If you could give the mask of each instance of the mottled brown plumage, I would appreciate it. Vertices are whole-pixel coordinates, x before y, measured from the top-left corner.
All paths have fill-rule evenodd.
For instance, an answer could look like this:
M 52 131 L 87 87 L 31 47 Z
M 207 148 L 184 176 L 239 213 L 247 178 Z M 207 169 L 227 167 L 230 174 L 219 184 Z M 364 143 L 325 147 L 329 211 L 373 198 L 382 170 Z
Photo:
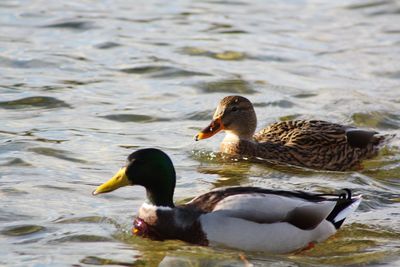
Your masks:
M 359 166 L 361 161 L 377 155 L 380 145 L 384 139 L 375 132 L 318 120 L 303 120 L 287 121 L 275 123 L 255 133 L 257 122 L 255 111 L 250 101 L 242 96 L 228 96 L 221 100 L 216 110 L 211 124 L 196 136 L 196 140 L 204 139 L 210 137 L 219 131 L 224 129 L 227 134 L 221 145 L 221 152 L 229 154 L 261 158 L 287 164 L 311 168 L 315 169 L 341 171 L 348 170 Z

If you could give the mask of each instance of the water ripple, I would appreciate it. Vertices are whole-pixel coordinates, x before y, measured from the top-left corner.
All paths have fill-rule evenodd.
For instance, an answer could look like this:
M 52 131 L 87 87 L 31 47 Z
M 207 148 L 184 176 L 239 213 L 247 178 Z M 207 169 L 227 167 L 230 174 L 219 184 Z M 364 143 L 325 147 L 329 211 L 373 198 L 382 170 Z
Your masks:
M 71 152 L 65 151 L 63 150 L 46 147 L 32 147 L 34 148 L 29 148 L 28 151 L 31 151 L 41 155 L 52 157 L 77 163 L 87 163 L 87 161 L 70 156 L 71 154 Z
M 0 163 L 0 166 L 8 166 L 25 167 L 29 167 L 33 166 L 29 163 L 20 158 L 13 158 L 3 163 Z
M 136 261 L 135 264 L 131 262 L 125 262 L 109 259 L 96 256 L 87 256 L 80 260 L 80 263 L 87 265 L 104 265 L 108 266 L 112 265 L 119 266 L 145 266 L 147 265 L 143 262 L 142 264 L 138 264 L 136 263 L 141 263 L 140 261 Z
M 211 82 L 199 83 L 195 86 L 202 90 L 202 92 L 207 93 L 213 93 L 217 92 L 238 94 L 253 94 L 257 92 L 254 88 L 252 84 L 244 80 L 240 79 L 224 79 L 226 80 L 213 81 Z
M 170 119 L 166 118 L 162 118 L 153 116 L 137 114 L 109 114 L 111 115 L 99 116 L 102 118 L 119 122 L 131 122 L 148 123 L 155 122 L 170 121 Z
M 199 121 L 210 120 L 212 117 L 212 113 L 213 115 L 214 110 L 205 110 L 203 111 L 190 113 L 185 116 L 185 119 Z
M 56 67 L 58 66 L 54 63 L 50 62 L 40 59 L 16 59 L 0 56 L 0 66 L 2 66 L 8 68 L 17 68 L 26 69 L 45 68 L 49 68 Z
M 13 211 L 8 211 L 4 209 L 0 208 L 0 222 L 11 222 L 15 224 L 15 223 L 19 221 L 23 221 L 27 220 L 32 219 L 30 216 L 19 214 Z M 9 228 L 5 229 L 12 229 L 13 227 Z M 16 227 L 18 227 L 17 225 Z
M 202 56 L 209 57 L 214 59 L 230 61 L 238 61 L 243 60 L 247 58 L 247 56 L 245 53 L 236 51 L 230 51 L 216 52 L 208 51 L 208 50 L 197 47 L 185 47 L 179 50 L 180 53 L 192 56 Z
M 389 0 L 378 0 L 376 1 L 365 1 L 362 3 L 352 4 L 347 6 L 346 8 L 349 9 L 365 9 L 373 7 L 376 7 L 393 3 L 393 1 Z
M 190 71 L 178 68 L 167 66 L 157 66 L 151 65 L 153 66 L 146 66 L 136 67 L 126 68 L 120 69 L 120 71 L 125 73 L 132 74 L 145 74 L 149 77 L 154 78 L 175 78 L 179 77 L 202 76 L 210 76 L 207 73 Z
M 1 234 L 9 236 L 23 236 L 28 235 L 39 232 L 44 231 L 46 228 L 42 226 L 38 225 L 17 225 L 19 226 L 15 226 L 7 227 L 7 228 L 0 231 Z
M 0 108 L 9 109 L 15 109 L 38 108 L 51 109 L 63 107 L 64 108 L 71 108 L 71 106 L 65 102 L 56 98 L 52 97 L 44 96 L 31 96 L 33 97 L 28 97 L 20 99 L 0 102 Z
M 64 218 L 60 218 L 54 221 L 56 223 L 64 223 L 68 224 L 73 223 L 101 223 L 106 221 L 108 222 L 112 222 L 112 220 L 108 218 L 99 216 L 85 216 L 83 217 Z
M 66 21 L 62 22 L 59 22 L 48 24 L 41 27 L 48 28 L 57 28 L 73 30 L 82 31 L 86 30 L 95 29 L 96 27 L 93 22 L 89 21 Z
M 296 104 L 288 100 L 277 100 L 279 101 L 275 101 L 267 103 L 268 106 L 278 107 L 285 108 L 291 108 L 296 105 Z
M 374 74 L 379 77 L 383 76 L 386 77 L 393 79 L 400 79 L 400 71 L 393 71 L 391 72 L 375 72 Z M 400 34 L 400 31 L 399 32 Z
M 82 242 L 108 242 L 113 240 L 110 238 L 96 235 L 84 234 L 78 234 L 76 235 L 72 235 L 66 236 L 48 241 L 48 244 L 61 244 L 59 243 Z
M 361 113 L 353 113 L 352 117 L 354 124 L 355 125 L 359 126 L 384 129 L 400 129 L 400 114 L 395 114 L 387 112 L 373 112 L 363 113 L 359 112 Z
M 121 44 L 114 42 L 108 41 L 110 42 L 106 42 L 100 43 L 94 46 L 97 48 L 100 49 L 110 49 L 115 48 L 121 46 Z

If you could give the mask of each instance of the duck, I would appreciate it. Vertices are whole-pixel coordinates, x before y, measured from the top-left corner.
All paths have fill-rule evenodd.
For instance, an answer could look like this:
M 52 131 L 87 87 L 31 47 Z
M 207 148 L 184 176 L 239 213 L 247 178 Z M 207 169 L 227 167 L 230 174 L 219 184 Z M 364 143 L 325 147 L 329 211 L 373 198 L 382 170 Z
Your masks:
M 256 133 L 257 119 L 252 103 L 246 97 L 234 95 L 225 97 L 220 101 L 214 113 L 211 123 L 195 136 L 195 141 L 209 138 L 221 131 L 225 131 L 226 135 L 220 146 L 220 151 L 225 154 L 242 156 L 248 158 L 268 160 L 286 165 L 291 165 L 320 170 L 338 171 L 357 170 L 362 169 L 362 161 L 376 156 L 384 142 L 385 137 L 377 132 L 320 120 L 292 120 L 273 123 Z
M 298 251 L 325 240 L 336 232 L 349 214 L 356 210 L 361 201 L 361 196 L 353 196 L 348 188 L 339 194 L 319 194 L 295 191 L 274 190 L 260 187 L 240 186 L 215 189 L 194 198 L 185 204 L 175 205 L 173 199 L 176 182 L 176 172 L 173 164 L 167 153 L 155 148 L 146 148 L 135 151 L 128 156 L 126 165 L 122 168 L 109 180 L 97 187 L 91 194 L 96 195 L 110 192 L 122 187 L 130 185 L 136 185 L 144 187 L 146 191 L 146 199 L 140 208 L 134 221 L 132 231 L 133 235 L 160 241 L 174 239 L 201 246 L 221 246 L 244 251 L 255 251 L 282 254 Z

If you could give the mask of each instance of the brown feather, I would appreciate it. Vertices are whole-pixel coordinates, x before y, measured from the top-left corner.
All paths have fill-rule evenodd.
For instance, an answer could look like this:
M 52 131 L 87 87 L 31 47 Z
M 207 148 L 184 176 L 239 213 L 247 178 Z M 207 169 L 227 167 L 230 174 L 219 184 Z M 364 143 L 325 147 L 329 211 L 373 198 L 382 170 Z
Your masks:
M 229 133 L 221 144 L 221 152 L 234 155 L 240 155 L 250 157 L 256 157 L 282 163 L 316 169 L 338 171 L 348 170 L 359 166 L 361 161 L 376 156 L 385 138 L 374 131 L 370 131 L 319 120 L 297 120 L 274 123 L 254 134 L 257 122 L 256 116 L 251 102 L 246 98 L 239 96 L 229 96 L 222 99 L 213 117 L 220 117 L 224 126 L 224 130 Z

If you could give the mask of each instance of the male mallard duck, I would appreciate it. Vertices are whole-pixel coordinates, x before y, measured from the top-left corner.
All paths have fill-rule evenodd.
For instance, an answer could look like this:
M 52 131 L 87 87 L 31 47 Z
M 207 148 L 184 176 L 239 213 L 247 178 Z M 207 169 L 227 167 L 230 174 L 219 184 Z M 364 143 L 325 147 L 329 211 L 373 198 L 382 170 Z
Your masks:
M 200 245 L 219 244 L 243 250 L 277 253 L 286 253 L 307 247 L 310 243 L 323 241 L 336 232 L 343 222 L 348 214 L 355 210 L 361 201 L 361 196 L 352 197 L 349 189 L 343 195 L 312 194 L 301 192 L 277 191 L 255 187 L 233 187 L 214 190 L 197 197 L 184 205 L 174 206 L 173 197 L 176 179 L 173 163 L 165 153 L 157 149 L 150 148 L 137 151 L 128 156 L 127 165 L 118 171 L 116 175 L 108 181 L 98 187 L 92 194 L 95 195 L 112 191 L 120 187 L 130 185 L 140 185 L 146 188 L 147 200 L 140 208 L 134 223 L 133 234 L 158 240 L 177 239 Z
M 255 134 L 257 119 L 252 103 L 243 96 L 227 96 L 221 100 L 214 114 L 212 123 L 195 136 L 196 141 L 208 138 L 222 130 L 227 133 L 221 145 L 221 152 L 229 154 L 261 158 L 276 161 L 282 163 L 317 169 L 340 171 L 351 169 L 359 166 L 361 161 L 377 155 L 380 143 L 384 140 L 384 136 L 376 136 L 377 132 L 364 130 L 319 120 L 303 120 L 287 121 L 275 123 Z

